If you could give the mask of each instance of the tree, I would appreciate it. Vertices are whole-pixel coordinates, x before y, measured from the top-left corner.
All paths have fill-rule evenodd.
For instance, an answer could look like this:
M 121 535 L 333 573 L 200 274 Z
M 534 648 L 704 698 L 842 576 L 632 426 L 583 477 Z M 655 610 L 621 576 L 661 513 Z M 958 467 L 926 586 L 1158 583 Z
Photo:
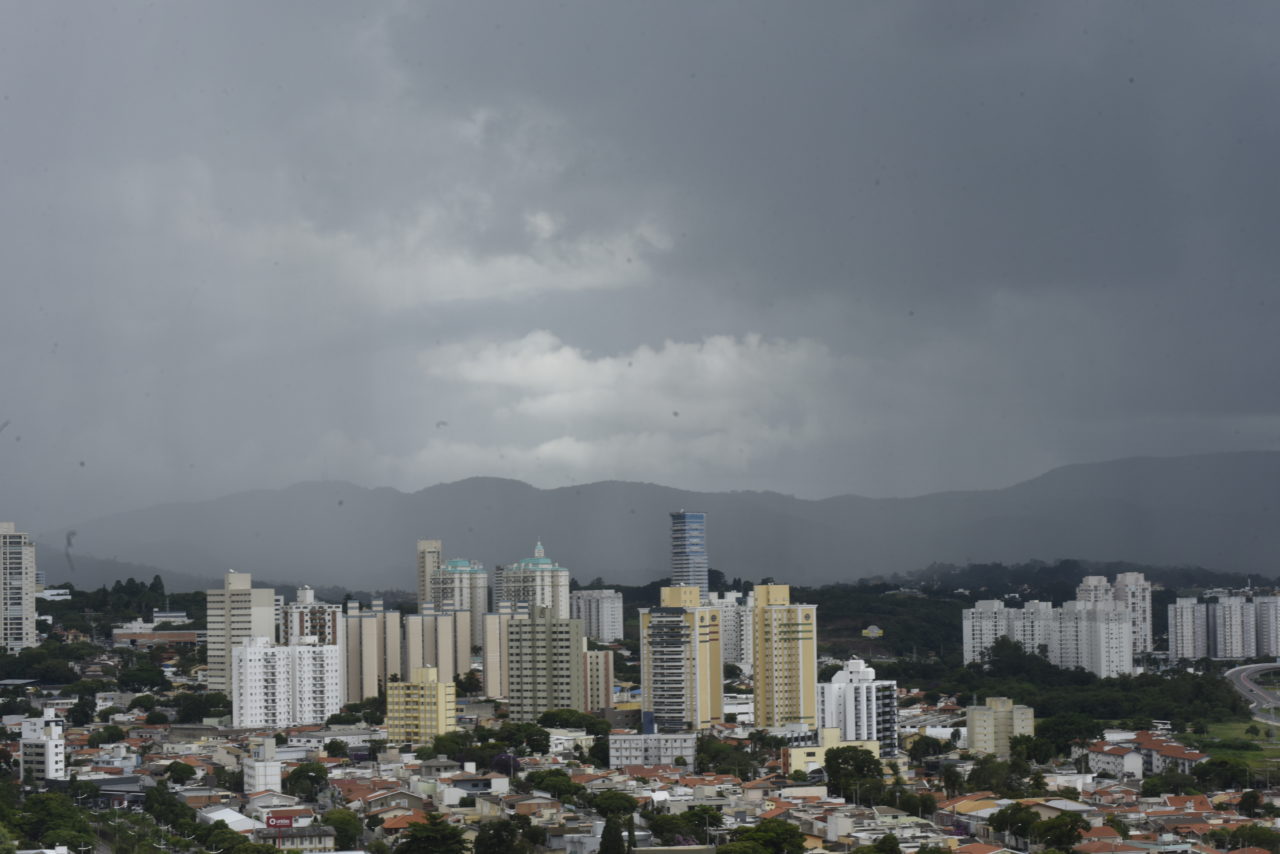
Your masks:
M 455 677 L 455 685 L 458 695 L 463 696 L 473 696 L 478 694 L 482 691 L 484 686 L 479 674 L 476 670 L 470 670 L 465 674 L 460 674 Z
M 616 816 L 610 816 L 606 820 L 603 830 L 598 854 L 626 854 L 626 846 L 623 835 L 621 823 Z
M 623 792 L 616 790 L 607 790 L 595 796 L 591 803 L 592 807 L 604 818 L 616 817 L 621 818 L 634 813 L 638 805 L 637 799 Z
M 1240 798 L 1237 807 L 1239 812 L 1248 817 L 1255 817 L 1259 812 L 1263 805 L 1263 797 L 1255 790 L 1251 789 L 1244 792 Z
M 67 718 L 71 726 L 82 727 L 93 721 L 96 704 L 92 694 L 86 694 L 81 696 L 73 706 L 68 710 Z
M 411 823 L 403 833 L 400 841 L 394 849 L 394 854 L 468 854 L 471 847 L 461 828 L 450 824 L 444 816 L 438 813 L 429 813 L 424 822 Z
M 170 762 L 166 769 L 166 776 L 173 782 L 178 785 L 184 785 L 192 780 L 196 777 L 196 771 L 192 766 L 177 760 Z
M 157 699 L 151 694 L 140 694 L 132 699 L 128 705 L 128 710 L 139 709 L 148 712 L 153 711 L 156 707 L 158 703 Z
M 90 833 L 82 833 L 67 829 L 58 829 L 45 834 L 40 840 L 41 844 L 48 849 L 63 846 L 69 850 L 81 849 L 86 851 L 95 847 L 95 837 Z
M 36 841 L 43 840 L 45 836 L 55 831 L 70 831 L 76 833 L 88 834 L 92 832 L 83 812 L 76 808 L 71 798 L 62 793 L 48 792 L 33 795 L 27 798 L 23 805 L 22 812 L 16 816 L 16 825 L 25 838 Z
M 567 803 L 571 803 L 578 797 L 586 793 L 586 789 L 583 785 L 573 782 L 568 773 L 561 769 L 551 769 L 530 771 L 525 777 L 523 782 L 528 788 L 541 790 L 555 798 Z
M 327 784 L 327 769 L 318 762 L 305 762 L 295 767 L 282 782 L 285 793 L 295 795 L 311 801 Z
M 868 750 L 856 747 L 840 747 L 827 750 L 824 757 L 824 767 L 827 774 L 828 786 L 834 795 L 848 792 L 856 787 L 869 790 L 881 788 L 883 784 L 883 772 L 880 759 Z
M 1198 793 L 1196 778 L 1189 775 L 1176 772 L 1166 772 L 1166 773 L 1145 777 L 1142 783 L 1141 792 L 1141 797 L 1157 797 L 1165 793 L 1172 793 L 1180 795 Z
M 1031 836 L 1049 848 L 1071 851 L 1079 842 L 1084 831 L 1090 827 L 1089 822 L 1080 815 L 1072 813 L 1064 813 L 1052 818 L 1039 821 L 1033 824 L 1030 830 Z
M 507 854 L 518 849 L 520 840 L 520 829 L 514 822 L 507 820 L 487 821 L 479 826 L 474 843 L 474 854 Z
M 1023 839 L 1028 839 L 1032 826 L 1041 819 L 1034 809 L 1021 803 L 1015 802 L 1000 809 L 990 817 L 988 824 L 991 830 L 1002 833 L 1008 833 Z
M 919 764 L 927 757 L 943 754 L 952 748 L 951 744 L 929 736 L 922 735 L 912 741 L 907 750 L 908 756 L 913 764 Z
M 608 737 L 602 735 L 595 738 L 587 753 L 588 758 L 599 768 L 609 768 L 609 756 Z M 676 758 L 683 761 L 685 757 L 678 757 Z
M 949 764 L 944 767 L 942 777 L 942 783 L 945 791 L 948 797 L 953 797 L 964 792 L 965 788 L 963 775 L 955 765 Z
M 1102 736 L 1102 726 L 1095 717 L 1079 712 L 1069 712 L 1056 715 L 1036 723 L 1036 737 L 1048 741 L 1059 755 L 1064 755 L 1070 752 L 1070 748 L 1076 744 L 1090 742 Z
M 115 725 L 109 725 L 101 729 L 97 730 L 90 734 L 88 741 L 89 747 L 95 748 L 105 744 L 117 743 L 124 740 L 127 735 L 123 729 Z
M 335 843 L 337 850 L 351 850 L 357 848 L 363 829 L 359 816 L 351 810 L 340 808 L 335 808 L 325 812 L 323 819 L 323 824 L 334 828 L 337 834 Z
M 581 729 L 594 736 L 607 736 L 611 728 L 609 723 L 604 719 L 588 713 L 573 709 L 553 709 L 543 713 L 537 720 L 538 727 L 546 728 Z
M 716 848 L 716 854 L 769 854 L 769 851 L 758 843 L 749 841 L 734 841 L 721 845 Z
M 341 739 L 334 738 L 325 743 L 325 751 L 327 755 L 332 758 L 344 758 L 349 756 L 348 746 L 346 742 Z
M 755 842 L 769 854 L 803 854 L 805 847 L 805 837 L 797 826 L 780 819 L 770 818 L 762 820 L 753 826 L 739 829 L 734 832 L 734 841 Z M 858 748 L 836 748 L 828 752 L 828 755 L 836 750 L 855 749 Z
M 881 837 L 874 843 L 873 848 L 877 854 L 901 854 L 901 851 L 898 839 L 893 833 L 888 833 Z
M 1203 790 L 1238 789 L 1248 785 L 1252 777 L 1248 764 L 1242 760 L 1215 758 L 1195 765 L 1192 769 L 1192 775 Z
M 148 713 L 145 719 L 145 723 L 149 725 L 161 725 L 169 723 L 169 716 L 163 712 L 157 711 L 153 711 Z

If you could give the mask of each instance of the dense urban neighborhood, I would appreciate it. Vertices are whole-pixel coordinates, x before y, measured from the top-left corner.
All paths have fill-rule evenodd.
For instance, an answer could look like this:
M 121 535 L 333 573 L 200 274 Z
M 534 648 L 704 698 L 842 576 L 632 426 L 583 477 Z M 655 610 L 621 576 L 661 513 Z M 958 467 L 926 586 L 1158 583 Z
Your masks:
M 5 602 L 0 807 L 6 851 L 181 851 L 552 852 L 619 854 L 634 849 L 741 854 L 1076 851 L 1085 854 L 1280 852 L 1280 800 L 1271 778 L 1280 750 L 1268 678 L 1280 677 L 1278 599 L 1241 578 L 1200 571 L 1081 564 L 937 567 L 911 576 L 808 589 L 728 578 L 708 565 L 704 513 L 671 513 L 672 576 L 644 587 L 582 585 L 538 543 L 530 556 L 493 568 L 446 556 L 440 540 L 418 541 L 415 590 L 376 593 L 255 586 L 250 574 L 232 571 L 208 591 L 168 592 L 160 576 L 86 590 L 44 585 L 29 537 L 7 523 L 0 531 Z

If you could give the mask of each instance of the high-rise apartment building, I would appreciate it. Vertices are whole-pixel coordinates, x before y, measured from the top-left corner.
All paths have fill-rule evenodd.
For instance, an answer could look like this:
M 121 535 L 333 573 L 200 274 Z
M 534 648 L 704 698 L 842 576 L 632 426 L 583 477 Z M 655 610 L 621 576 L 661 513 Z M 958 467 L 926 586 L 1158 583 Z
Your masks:
M 1240 592 L 1224 591 L 1209 591 L 1214 601 L 1204 603 L 1190 597 L 1179 598 L 1173 605 L 1168 606 L 1168 624 L 1170 659 L 1175 662 L 1184 659 L 1191 661 L 1206 657 L 1221 660 L 1234 660 L 1266 656 L 1280 656 L 1280 598 L 1267 595 L 1248 598 Z
M 481 615 L 489 610 L 489 579 L 487 571 L 481 563 L 462 559 L 450 559 L 431 571 L 427 579 L 427 598 L 420 601 L 422 605 L 430 604 L 440 611 L 464 611 L 472 613 L 472 618 L 468 621 L 473 633 L 469 646 L 480 646 L 483 642 Z
M 1069 669 L 1079 667 L 1105 678 L 1134 673 L 1132 616 L 1122 603 L 1112 600 L 1098 602 L 1066 602 L 1061 608 L 1050 611 L 1056 622 L 1056 631 L 1050 635 L 1049 660 L 1057 666 Z
M 1044 655 L 1052 664 L 1067 668 L 1082 667 L 1104 678 L 1135 672 L 1134 657 L 1138 652 L 1151 650 L 1151 586 L 1140 573 L 1121 573 L 1113 586 L 1102 576 L 1086 576 L 1076 590 L 1077 599 L 1057 608 L 1046 602 L 1029 601 L 1021 608 L 1009 608 L 998 600 L 982 600 L 963 612 L 962 644 L 965 663 L 978 662 L 999 638 L 1007 637 L 1020 643 L 1029 652 Z
M 526 603 L 497 602 L 493 612 L 483 615 L 484 632 L 482 677 L 486 697 L 505 697 L 509 696 L 509 626 L 511 621 L 528 619 L 529 607 Z
M 560 619 L 570 619 L 570 573 L 568 569 L 557 564 L 546 556 L 542 543 L 538 542 L 533 556 L 505 566 L 498 566 L 495 575 L 495 605 L 499 602 L 515 602 L 528 604 L 531 608 L 544 607 L 550 610 L 553 617 Z
M 1034 710 L 1029 707 L 1014 704 L 1011 699 L 1000 697 L 989 697 L 983 706 L 970 706 L 966 712 L 966 725 L 969 751 L 981 754 L 994 754 L 997 758 L 1006 759 L 1010 756 L 1010 740 L 1017 735 L 1034 735 Z
M 1256 656 L 1267 657 L 1280 657 L 1280 597 L 1272 596 L 1255 596 L 1253 600 L 1256 622 Z
M 433 601 L 431 597 L 432 593 L 431 580 L 443 564 L 443 556 L 442 541 L 438 539 L 423 539 L 417 541 L 418 603 Z
M 749 675 L 752 669 L 753 645 L 754 595 L 750 592 L 744 594 L 731 591 L 722 594 L 712 593 L 708 595 L 708 605 L 720 609 L 720 624 L 722 653 L 725 664 L 735 664 Z
M 762 585 L 754 587 L 753 655 L 755 724 L 758 728 L 781 727 L 790 724 L 800 724 L 813 728 L 817 721 L 816 606 L 791 603 L 789 585 Z
M 583 676 L 585 641 L 580 620 L 556 617 L 548 607 L 533 607 L 527 619 L 513 619 L 508 624 L 508 706 L 510 719 L 514 722 L 533 722 L 544 712 L 551 709 L 568 708 L 583 710 L 585 705 Z
M 875 670 L 860 659 L 854 658 L 847 661 L 841 670 L 834 674 L 830 682 L 819 684 L 819 728 L 839 728 L 842 741 L 874 741 L 879 743 L 881 757 L 896 755 L 898 748 L 898 711 L 896 682 L 892 680 L 877 680 Z
M 1076 601 L 1094 604 L 1105 602 L 1116 602 L 1126 611 L 1133 636 L 1131 646 L 1135 654 L 1149 652 L 1152 648 L 1152 626 L 1151 607 L 1152 585 L 1142 573 L 1126 572 L 1117 575 L 1113 585 L 1103 576 L 1086 576 L 1077 589 Z
M 720 640 L 720 608 L 701 607 L 701 591 L 695 586 L 661 588 L 659 607 L 640 609 L 641 710 L 643 731 L 663 733 L 705 729 L 723 720 L 723 670 Z
M 1208 617 L 1206 603 L 1200 603 L 1195 597 L 1178 597 L 1174 604 L 1168 606 L 1169 659 L 1175 663 L 1180 660 L 1195 661 L 1209 656 Z
M 65 723 L 54 708 L 45 708 L 41 717 L 24 719 L 21 725 L 20 762 L 23 779 L 30 777 L 36 786 L 42 786 L 46 780 L 67 780 L 66 761 Z
M 343 618 L 345 622 L 345 679 L 344 702 L 356 702 L 378 695 L 380 687 L 385 688 L 392 676 L 399 677 L 403 672 L 401 617 L 399 610 L 385 610 L 382 599 L 373 599 L 370 610 L 362 611 L 359 601 L 349 601 Z
M 387 712 L 386 716 L 387 738 L 393 744 L 430 744 L 436 736 L 458 729 L 456 708 L 455 685 L 452 679 L 440 680 L 438 670 L 433 667 L 420 667 L 410 671 L 407 681 L 391 682 L 387 687 Z
M 340 649 L 335 645 L 322 645 L 314 638 L 301 638 L 289 645 L 278 645 L 263 637 L 249 637 L 233 648 L 231 674 L 232 717 L 234 726 L 276 728 L 323 723 L 342 708 L 342 676 L 340 670 Z
M 307 584 L 298 588 L 294 602 L 285 604 L 282 609 L 281 643 L 287 644 L 303 637 L 314 637 L 322 644 L 344 646 L 345 637 L 342 605 L 317 601 L 314 590 Z
M 447 610 L 428 603 L 423 605 L 421 613 L 407 615 L 403 618 L 404 628 L 404 672 L 409 673 L 426 666 L 438 668 L 445 678 L 450 680 L 459 675 L 464 675 L 472 669 L 473 618 L 483 618 L 483 614 L 475 614 L 468 610 Z
M 962 647 L 963 659 L 966 664 L 980 661 L 983 655 L 995 644 L 996 640 L 1009 634 L 1007 613 L 1009 610 L 1001 600 L 981 600 L 976 602 L 972 608 L 964 609 L 962 616 Z
M 250 573 L 226 572 L 223 588 L 206 591 L 207 617 L 207 662 L 206 683 L 210 691 L 231 692 L 231 658 L 233 649 L 249 638 L 258 637 L 274 640 L 276 636 L 276 613 L 274 589 L 268 588 L 253 588 Z
M 1214 659 L 1238 659 L 1255 657 L 1257 653 L 1257 618 L 1254 604 L 1243 596 L 1221 596 L 1207 609 L 1208 621 L 1208 633 L 1212 644 L 1210 654 Z
M 0 648 L 13 655 L 22 649 L 36 646 L 39 640 L 36 628 L 35 594 L 37 586 L 37 573 L 35 547 L 28 535 L 17 531 L 14 523 L 0 521 L 0 600 L 3 604 L 3 611 L 0 615 Z
M 682 511 L 670 513 L 671 525 L 672 586 L 696 586 L 704 597 L 708 594 L 708 560 L 706 540 L 706 512 Z
M 614 654 L 612 650 L 585 651 L 583 658 L 584 664 L 584 711 L 592 713 L 612 708 L 614 675 L 613 658 Z
M 1126 572 L 1117 575 L 1113 588 L 1114 599 L 1121 604 L 1130 615 L 1133 635 L 1133 650 L 1135 655 L 1153 651 L 1152 592 L 1152 583 L 1146 580 L 1142 573 Z
M 611 643 L 623 639 L 623 596 L 619 590 L 580 590 L 572 592 L 570 602 L 571 618 L 582 620 L 586 637 L 600 643 Z

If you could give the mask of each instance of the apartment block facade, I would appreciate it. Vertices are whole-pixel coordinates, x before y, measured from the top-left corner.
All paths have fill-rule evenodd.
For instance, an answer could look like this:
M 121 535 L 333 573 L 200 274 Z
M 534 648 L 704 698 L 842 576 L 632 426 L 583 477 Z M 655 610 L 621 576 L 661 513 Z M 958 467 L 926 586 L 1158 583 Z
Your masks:
M 791 603 L 789 585 L 761 585 L 754 587 L 753 629 L 754 725 L 759 728 L 782 727 L 793 724 L 814 728 L 817 723 L 817 660 L 816 605 Z
M 268 588 L 253 588 L 251 574 L 232 571 L 225 573 L 223 587 L 206 591 L 207 615 L 207 662 L 206 683 L 210 691 L 222 691 L 230 696 L 232 691 L 231 677 L 232 651 L 249 638 L 259 637 L 273 641 L 276 636 L 276 606 L 274 589 Z
M 439 670 L 433 667 L 420 667 L 411 671 L 408 680 L 389 683 L 387 690 L 387 706 L 386 723 L 388 740 L 393 744 L 430 744 L 436 736 L 458 729 L 455 690 L 453 679 L 439 680 Z

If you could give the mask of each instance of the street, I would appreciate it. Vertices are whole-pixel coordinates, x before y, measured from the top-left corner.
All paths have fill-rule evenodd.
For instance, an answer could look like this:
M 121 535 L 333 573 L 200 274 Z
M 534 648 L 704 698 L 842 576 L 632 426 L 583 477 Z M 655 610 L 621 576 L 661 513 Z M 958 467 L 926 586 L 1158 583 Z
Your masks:
M 1271 663 L 1240 666 L 1228 671 L 1225 675 L 1235 689 L 1249 702 L 1255 719 L 1274 724 L 1280 724 L 1280 719 L 1275 711 L 1280 705 L 1280 696 L 1257 685 L 1253 678 L 1264 672 L 1280 670 L 1280 663 Z

